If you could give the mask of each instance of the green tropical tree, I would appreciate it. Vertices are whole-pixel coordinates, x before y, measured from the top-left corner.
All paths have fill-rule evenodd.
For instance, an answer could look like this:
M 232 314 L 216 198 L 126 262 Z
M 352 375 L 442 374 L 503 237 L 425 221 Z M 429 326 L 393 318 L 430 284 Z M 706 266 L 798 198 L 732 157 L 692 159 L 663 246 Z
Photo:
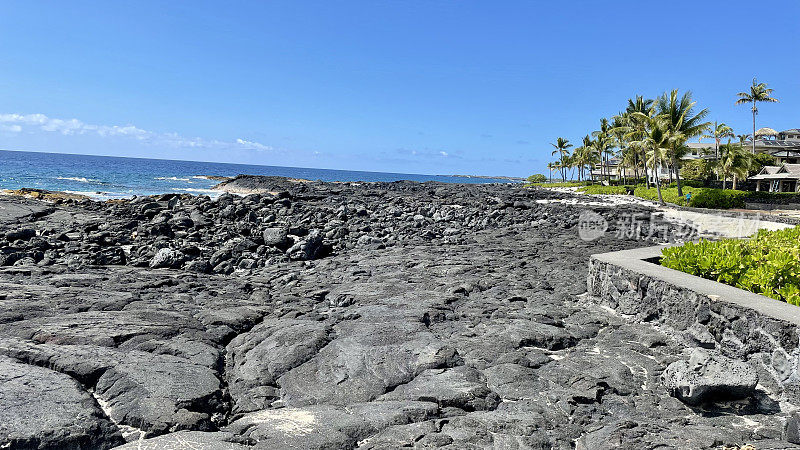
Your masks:
M 580 155 L 580 160 L 584 167 L 588 167 L 588 172 L 590 177 L 592 177 L 592 169 L 599 160 L 595 151 L 594 147 L 594 143 L 590 136 L 587 135 L 583 137 L 582 142 Z
M 686 143 L 689 139 L 702 135 L 710 127 L 711 123 L 702 121 L 708 114 L 707 108 L 695 113 L 694 108 L 696 104 L 692 99 L 691 91 L 687 91 L 682 95 L 677 94 L 679 90 L 675 89 L 662 95 L 657 102 L 657 113 L 664 121 L 668 130 L 670 147 L 668 151 L 667 156 L 675 176 L 679 196 L 683 196 L 680 174 L 681 160 L 690 150 Z
M 628 141 L 625 137 L 627 132 L 625 114 L 621 112 L 611 118 L 611 128 L 609 132 L 613 138 L 614 144 L 619 150 L 620 165 L 618 167 L 618 175 L 627 183 L 626 170 L 627 166 L 636 167 L 631 163 L 635 163 L 635 158 L 633 161 L 627 156 L 631 153 L 628 145 Z
M 552 176 L 552 172 L 555 167 L 555 163 L 551 162 L 550 161 L 547 165 L 547 167 L 549 170 L 549 177 L 551 184 L 553 181 Z
M 566 169 L 568 166 L 569 148 L 573 146 L 571 145 L 567 139 L 561 137 L 557 137 L 556 143 L 550 143 L 556 149 L 552 152 L 552 156 L 559 155 L 559 168 L 562 175 L 562 180 L 566 182 Z
M 668 157 L 668 153 L 673 147 L 673 143 L 677 137 L 672 135 L 669 122 L 662 116 L 654 114 L 652 107 L 649 114 L 641 113 L 635 113 L 637 120 L 644 124 L 644 133 L 639 135 L 638 139 L 630 141 L 630 145 L 643 150 L 646 155 L 646 163 L 653 169 L 655 186 L 656 185 L 659 202 L 662 206 L 665 204 L 661 190 L 659 170 L 663 165 L 663 161 Z
M 601 178 L 606 175 L 610 176 L 607 163 L 610 150 L 613 144 L 611 134 L 610 135 L 611 126 L 607 118 L 602 118 L 601 121 L 600 130 L 595 131 L 591 134 L 594 138 L 593 143 L 593 147 L 600 157 L 601 165 Z
M 748 134 L 738 134 L 740 135 L 736 135 L 736 136 L 739 140 L 741 146 L 744 147 L 744 144 L 746 140 L 750 138 L 750 135 Z
M 767 83 L 758 83 L 756 78 L 754 78 L 749 92 L 743 92 L 737 93 L 738 99 L 735 104 L 740 104 L 751 103 L 752 105 L 751 109 L 753 120 L 753 128 L 752 153 L 755 154 L 755 143 L 756 121 L 756 116 L 758 113 L 757 103 L 762 102 L 778 102 L 778 99 L 771 96 L 773 89 L 767 87 Z
M 654 100 L 650 99 L 646 99 L 642 96 L 638 95 L 632 99 L 628 99 L 628 104 L 623 114 L 625 119 L 624 123 L 625 129 L 624 139 L 629 142 L 641 139 L 646 132 L 646 122 L 642 118 L 651 116 Z M 631 151 L 634 153 L 633 158 L 636 164 L 640 163 L 644 174 L 646 184 L 649 188 L 650 182 L 647 173 L 646 157 L 644 150 L 636 147 L 631 147 Z M 636 175 L 638 179 L 638 169 Z
M 737 184 L 737 179 L 746 178 L 753 161 L 753 155 L 744 150 L 743 146 L 736 144 L 731 144 L 730 139 L 727 144 L 720 146 L 720 156 L 717 162 L 717 170 L 723 182 L 723 191 L 726 187 L 726 180 L 732 176 L 732 189 L 736 190 Z
M 721 139 L 726 138 L 730 138 L 734 137 L 733 129 L 725 124 L 723 123 L 718 123 L 715 121 L 711 133 L 702 135 L 702 138 L 711 138 L 715 139 L 715 156 L 719 157 L 719 148 Z
M 576 148 L 573 153 L 573 161 L 578 170 L 578 181 L 587 179 L 586 173 L 587 169 L 590 175 L 593 166 L 598 160 L 595 151 L 592 139 L 587 135 L 582 140 L 581 146 Z

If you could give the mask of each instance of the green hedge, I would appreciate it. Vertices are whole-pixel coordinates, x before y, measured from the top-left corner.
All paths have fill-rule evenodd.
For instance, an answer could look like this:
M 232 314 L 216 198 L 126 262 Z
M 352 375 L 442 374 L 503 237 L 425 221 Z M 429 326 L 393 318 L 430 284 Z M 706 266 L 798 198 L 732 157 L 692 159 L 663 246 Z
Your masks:
M 745 191 L 713 189 L 709 188 L 699 188 L 687 186 L 683 188 L 684 197 L 678 195 L 677 188 L 662 188 L 662 196 L 665 202 L 681 205 L 702 208 L 714 208 L 719 209 L 742 208 L 745 206 L 745 201 L 750 193 Z M 637 187 L 634 192 L 636 196 L 647 200 L 658 201 L 657 188 Z M 685 197 L 686 193 L 691 194 L 691 199 L 688 205 L 686 205 Z
M 682 246 L 664 249 L 661 262 L 663 266 L 747 290 L 796 305 L 800 305 L 800 226 L 790 229 L 775 231 L 761 230 L 750 240 L 738 240 L 730 239 L 713 242 L 702 240 L 698 243 L 688 243 Z
M 750 191 L 747 200 L 749 201 L 763 203 L 777 204 L 796 203 L 800 203 L 800 193 L 790 192 L 779 192 L 757 191 Z

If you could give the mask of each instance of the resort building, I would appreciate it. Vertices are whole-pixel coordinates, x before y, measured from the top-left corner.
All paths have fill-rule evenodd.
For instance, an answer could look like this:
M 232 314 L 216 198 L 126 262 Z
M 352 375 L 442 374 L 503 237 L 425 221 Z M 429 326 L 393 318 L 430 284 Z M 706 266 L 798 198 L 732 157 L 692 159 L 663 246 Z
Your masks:
M 596 164 L 592 167 L 591 174 L 592 179 L 603 180 L 601 179 L 619 180 L 625 178 L 636 178 L 636 173 L 633 168 L 623 166 L 620 158 L 613 157 L 606 161 Z M 644 176 L 641 172 L 638 176 Z
M 607 179 L 614 180 L 633 179 L 637 177 L 643 178 L 645 175 L 641 168 L 635 170 L 631 167 L 622 166 L 622 159 L 614 157 L 602 163 L 598 163 L 593 166 L 591 172 L 592 179 L 601 180 Z M 674 178 L 674 172 L 664 163 L 658 171 L 658 175 L 660 179 L 667 179 Z M 647 173 L 651 183 L 655 182 L 652 168 L 648 168 Z
M 795 128 L 779 132 L 769 128 L 761 128 L 756 133 L 755 148 L 756 152 L 768 154 L 774 157 L 776 166 L 766 166 L 757 174 L 748 179 L 756 182 L 756 191 L 767 190 L 771 192 L 800 192 L 800 129 Z
M 767 190 L 771 192 L 800 192 L 800 164 L 793 164 L 785 163 L 780 166 L 764 166 L 758 174 L 748 179 L 756 182 L 756 191 Z
M 778 132 L 773 129 L 765 127 L 756 131 L 755 150 L 758 153 L 769 154 L 775 158 L 776 165 L 780 166 L 781 164 L 786 163 L 793 164 L 800 163 L 800 129 L 796 128 Z M 715 155 L 715 142 L 687 143 L 691 151 L 691 155 L 698 157 L 705 155 L 710 155 L 712 160 Z M 749 148 L 752 146 L 752 141 L 746 141 L 745 146 Z M 727 140 L 721 143 L 727 143 Z

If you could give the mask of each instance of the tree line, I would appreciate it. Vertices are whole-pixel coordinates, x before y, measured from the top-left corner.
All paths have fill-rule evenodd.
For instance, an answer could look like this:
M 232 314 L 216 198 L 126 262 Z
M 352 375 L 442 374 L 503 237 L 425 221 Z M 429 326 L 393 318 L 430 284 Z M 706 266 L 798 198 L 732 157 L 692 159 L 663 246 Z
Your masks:
M 627 178 L 626 168 L 633 171 L 635 180 L 642 174 L 649 188 L 651 178 L 658 192 L 659 201 L 663 202 L 659 172 L 664 165 L 668 168 L 670 183 L 674 174 L 679 196 L 683 195 L 680 172 L 686 155 L 692 151 L 686 142 L 697 137 L 714 139 L 714 169 L 722 181 L 724 190 L 726 180 L 731 178 L 734 190 L 738 179 L 746 178 L 755 158 L 755 140 L 757 103 L 779 101 L 771 96 L 773 90 L 754 79 L 749 92 L 739 92 L 736 104 L 750 103 L 753 116 L 753 134 L 735 135 L 732 128 L 723 123 L 712 123 L 705 120 L 709 113 L 708 109 L 697 110 L 690 91 L 680 94 L 677 88 L 654 99 L 648 99 L 638 95 L 628 100 L 625 109 L 610 119 L 601 118 L 599 129 L 585 136 L 579 146 L 574 148 L 567 138 L 558 137 L 553 144 L 552 156 L 558 156 L 557 160 L 548 164 L 551 173 L 557 170 L 563 180 L 572 179 L 583 180 L 594 179 L 591 169 L 599 164 L 600 170 L 600 179 L 611 177 L 609 162 L 612 158 L 620 158 L 619 169 L 623 178 Z M 752 141 L 752 152 L 745 151 L 745 144 L 748 139 Z M 730 143 L 733 137 L 738 137 L 739 143 Z M 720 144 L 727 137 L 729 142 Z

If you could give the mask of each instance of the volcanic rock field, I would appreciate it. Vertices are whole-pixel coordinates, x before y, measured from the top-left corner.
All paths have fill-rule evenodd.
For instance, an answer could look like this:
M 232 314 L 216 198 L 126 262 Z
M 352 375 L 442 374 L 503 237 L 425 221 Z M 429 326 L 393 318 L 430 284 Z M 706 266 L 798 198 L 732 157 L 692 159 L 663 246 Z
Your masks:
M 16 449 L 346 449 L 435 448 L 554 449 L 710 449 L 754 444 L 757 449 L 798 448 L 784 441 L 787 411 L 748 381 L 742 400 L 689 404 L 677 398 L 664 376 L 696 360 L 697 343 L 646 322 L 633 322 L 593 303 L 585 294 L 589 255 L 675 240 L 671 224 L 651 221 L 647 207 L 592 208 L 611 225 L 603 237 L 592 241 L 581 240 L 576 229 L 583 207 L 549 202 L 570 195 L 514 185 L 464 185 L 425 183 L 321 183 L 265 177 L 238 177 L 222 186 L 241 195 L 223 194 L 217 198 L 173 194 L 110 202 L 70 201 L 58 205 L 11 197 L 0 198 L 0 447 Z M 640 213 L 645 239 L 615 237 L 615 225 L 630 213 Z

